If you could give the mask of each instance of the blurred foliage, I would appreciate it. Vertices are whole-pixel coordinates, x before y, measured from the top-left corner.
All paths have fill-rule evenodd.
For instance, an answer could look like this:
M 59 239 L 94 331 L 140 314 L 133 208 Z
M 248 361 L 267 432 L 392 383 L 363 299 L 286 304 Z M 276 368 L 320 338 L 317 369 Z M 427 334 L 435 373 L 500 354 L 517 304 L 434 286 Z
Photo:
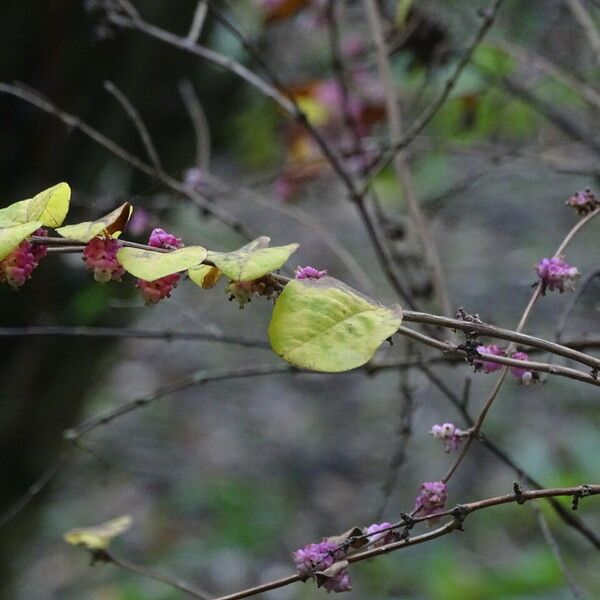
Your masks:
M 222 593 L 292 572 L 292 550 L 328 535 L 370 522 L 381 499 L 380 487 L 398 442 L 399 411 L 398 376 L 391 373 L 368 379 L 356 374 L 325 379 L 317 376 L 277 377 L 196 387 L 95 432 L 86 451 L 75 452 L 56 482 L 0 533 L 0 597 L 15 600 L 174 600 L 181 596 L 162 586 L 100 565 L 90 569 L 83 555 L 60 540 L 63 531 L 126 513 L 134 516 L 133 528 L 115 542 L 115 553 Z M 349 251 L 373 283 L 367 293 L 390 304 L 396 300 L 384 280 L 352 206 L 322 163 L 310 163 L 315 151 L 274 105 L 231 75 L 137 33 L 108 27 L 89 3 L 55 0 L 45 3 L 1 3 L 2 81 L 22 80 L 140 156 L 144 151 L 128 118 L 101 86 L 106 79 L 116 82 L 145 118 L 168 172 L 180 178 L 194 163 L 195 137 L 177 90 L 181 78 L 191 80 L 211 128 L 212 168 L 232 189 L 207 195 L 279 245 L 299 240 L 298 264 L 312 264 L 354 284 L 355 274 L 323 240 L 318 226 Z M 514 59 L 491 44 L 482 44 L 441 110 L 411 148 L 410 159 L 418 194 L 434 224 L 455 303 L 504 325 L 514 324 L 530 291 L 535 260 L 549 252 L 575 219 L 561 204 L 575 190 L 592 184 L 597 157 L 503 87 L 504 78 L 515 78 L 589 133 L 598 120 L 579 92 L 524 61 Z M 59 452 L 62 431 L 99 410 L 133 398 L 191 371 L 278 360 L 260 350 L 216 345 L 85 339 L 2 338 L 0 385 L 0 511 L 21 495 Z M 568 598 L 565 581 L 528 508 L 510 506 L 472 516 L 461 534 L 352 567 L 355 589 L 347 598 L 436 600 Z M 73 220 L 94 220 L 128 199 L 149 210 L 155 222 L 201 245 L 230 252 L 244 243 L 237 236 L 81 136 L 15 99 L 0 96 L 0 170 L 4 190 L 2 206 L 65 179 L 73 186 Z M 73 324 L 204 330 L 259 337 L 266 329 L 271 307 L 257 302 L 242 311 L 226 302 L 223 290 L 178 289 L 172 303 L 149 310 L 123 286 L 94 284 L 74 257 L 44 262 L 35 278 L 17 294 L 0 289 L 1 325 Z M 486 432 L 547 486 L 580 484 L 596 476 L 600 418 L 595 396 L 583 386 L 552 380 L 531 390 L 508 383 L 486 424 Z M 476 9 L 486 3 L 428 0 L 420 3 L 383 1 L 394 42 L 393 71 L 408 124 L 437 95 L 478 23 Z M 321 13 L 299 3 L 288 17 L 266 23 L 252 0 L 219 3 L 247 34 L 280 77 L 322 115 L 324 99 L 315 93 L 333 80 L 328 33 Z M 508 2 L 490 36 L 502 37 L 542 55 L 575 76 L 598 83 L 598 72 L 581 31 L 562 3 L 521 3 Z M 426 434 L 432 423 L 455 417 L 437 391 L 413 371 L 406 375 L 415 399 L 413 436 L 385 517 L 391 521 L 412 504 L 419 483 L 444 471 L 449 460 Z M 515 475 L 477 446 L 450 488 L 452 503 L 508 492 Z M 397 180 L 388 168 L 374 185 L 395 259 L 412 259 L 415 249 Z M 585 589 L 600 589 L 596 556 L 544 506 L 540 504 L 570 567 Z M 369 77 L 353 81 L 351 89 L 365 104 L 357 114 L 368 142 L 386 143 L 388 130 Z M 196 1 L 134 3 L 148 21 L 182 35 L 187 31 Z M 375 72 L 360 2 L 348 1 L 341 29 L 342 40 L 362 37 L 367 75 Z M 256 69 L 236 39 L 209 17 L 201 42 Z M 568 325 L 573 335 L 598 331 L 597 287 L 592 286 Z M 531 332 L 551 337 L 566 298 L 548 297 L 532 317 Z M 582 272 L 597 263 L 597 230 L 590 228 L 571 250 Z M 309 582 L 272 594 L 272 599 L 306 600 L 325 596 Z M 348 148 L 343 124 L 332 109 L 323 130 L 329 141 Z M 458 393 L 463 387 L 466 366 L 436 371 Z M 600 514 L 592 500 L 582 502 L 579 515 L 598 531 Z M 483 374 L 473 375 L 472 402 L 476 407 L 491 383 Z M 290 176 L 294 194 L 283 200 L 275 185 L 282 175 Z

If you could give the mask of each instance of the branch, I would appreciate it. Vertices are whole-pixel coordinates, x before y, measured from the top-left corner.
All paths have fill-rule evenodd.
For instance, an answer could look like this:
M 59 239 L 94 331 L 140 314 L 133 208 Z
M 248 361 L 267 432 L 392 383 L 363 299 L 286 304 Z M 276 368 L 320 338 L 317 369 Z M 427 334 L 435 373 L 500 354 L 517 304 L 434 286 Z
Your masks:
M 157 389 L 148 395 L 136 398 L 116 407 L 107 410 L 92 417 L 74 428 L 66 430 L 63 435 L 66 440 L 71 442 L 75 441 L 83 435 L 122 416 L 140 408 L 147 406 L 169 394 L 186 389 L 190 387 L 216 381 L 280 374 L 288 374 L 298 371 L 294 367 L 287 365 L 262 365 L 260 366 L 243 367 L 210 371 L 198 371 L 192 374 L 169 383 Z
M 348 555 L 344 558 L 350 563 L 355 563 L 436 539 L 457 530 L 462 530 L 462 524 L 470 514 L 496 506 L 512 503 L 524 504 L 525 502 L 544 498 L 569 497 L 573 498 L 575 508 L 578 498 L 600 494 L 600 485 L 582 485 L 577 487 L 543 489 L 537 490 L 523 491 L 519 489 L 515 493 L 499 496 L 465 504 L 458 505 L 453 509 L 440 513 L 440 515 L 453 516 L 452 520 L 432 531 L 421 535 L 405 538 L 400 541 Z M 218 597 L 214 600 L 241 600 L 271 590 L 283 587 L 302 580 L 300 576 L 296 574 L 255 587 L 232 594 Z M 402 520 L 392 525 L 389 529 L 397 529 L 406 525 L 407 520 Z M 417 523 L 426 520 L 431 517 L 411 517 L 410 522 Z M 353 541 L 368 539 L 368 535 L 354 536 Z
M 24 326 L 20 327 L 0 327 L 0 338 L 5 337 L 74 337 L 97 338 L 125 338 L 159 340 L 170 342 L 178 340 L 185 341 L 214 342 L 263 349 L 270 349 L 269 343 L 263 340 L 206 332 L 181 331 L 165 329 L 159 330 L 151 330 L 127 328 L 80 326 Z
M 393 162 L 397 178 L 403 191 L 410 216 L 415 227 L 423 249 L 427 265 L 431 274 L 434 291 L 442 312 L 448 316 L 452 313 L 444 274 L 435 239 L 427 221 L 422 212 L 417 198 L 413 178 L 406 155 L 399 151 L 395 153 Z M 385 101 L 391 140 L 399 138 L 403 135 L 403 126 L 398 95 L 395 88 L 382 21 L 376 0 L 363 0 L 366 10 L 370 27 L 375 44 L 378 68 L 385 90 Z
M 565 1 L 572 13 L 579 23 L 583 30 L 589 42 L 594 54 L 596 61 L 600 67 L 600 34 L 590 14 L 580 0 L 565 0 Z
M 158 171 L 149 164 L 136 157 L 79 118 L 61 109 L 42 96 L 38 91 L 32 91 L 16 85 L 12 85 L 0 82 L 0 92 L 15 97 L 32 105 L 58 119 L 70 129 L 77 129 L 95 142 L 139 171 L 159 181 L 172 190 L 188 198 L 197 205 L 205 212 L 229 227 L 245 239 L 250 240 L 256 237 L 252 232 L 226 212 L 209 202 L 199 194 L 168 174 Z
M 125 559 L 119 558 L 105 550 L 98 550 L 92 553 L 92 564 L 95 562 L 102 562 L 112 564 L 122 569 L 165 584 L 198 600 L 209 600 L 211 595 L 182 581 L 161 574 L 154 571 L 131 562 Z

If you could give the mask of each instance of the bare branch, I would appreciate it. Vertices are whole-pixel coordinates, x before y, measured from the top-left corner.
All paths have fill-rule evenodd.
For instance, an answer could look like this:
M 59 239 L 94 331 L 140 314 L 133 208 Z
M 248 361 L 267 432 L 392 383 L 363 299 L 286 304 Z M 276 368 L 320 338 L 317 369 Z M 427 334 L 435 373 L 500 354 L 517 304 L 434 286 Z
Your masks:
M 449 316 L 452 312 L 444 274 L 435 239 L 432 234 L 428 223 L 421 210 L 416 194 L 412 173 L 405 152 L 398 151 L 394 157 L 393 162 L 397 178 L 403 191 L 406 202 L 411 219 L 417 231 L 430 272 L 436 297 L 443 313 Z M 379 72 L 384 85 L 386 105 L 391 140 L 400 138 L 403 134 L 403 126 L 398 95 L 396 91 L 393 79 L 384 32 L 383 25 L 376 0 L 364 0 L 366 10 L 375 44 Z
M 600 34 L 593 19 L 582 2 L 579 0 L 565 0 L 565 2 L 579 23 L 587 37 L 594 54 L 596 61 L 600 67 Z
M 133 123 L 152 165 L 157 172 L 162 173 L 163 171 L 159 155 L 153 142 L 150 134 L 144 122 L 139 113 L 122 91 L 111 81 L 105 81 L 104 86 L 107 91 L 116 98 Z

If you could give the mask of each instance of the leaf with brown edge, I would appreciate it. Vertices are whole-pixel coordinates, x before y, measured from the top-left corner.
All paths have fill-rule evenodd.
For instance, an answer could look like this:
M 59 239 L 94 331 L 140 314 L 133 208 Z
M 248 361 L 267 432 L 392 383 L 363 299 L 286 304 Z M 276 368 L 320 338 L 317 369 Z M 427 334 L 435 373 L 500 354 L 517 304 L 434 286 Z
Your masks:
M 63 537 L 66 542 L 72 545 L 80 545 L 89 550 L 106 550 L 114 538 L 122 534 L 130 528 L 132 524 L 132 519 L 129 515 L 125 515 L 112 520 L 107 521 L 95 526 L 72 529 L 66 532 Z
M 218 282 L 222 275 L 221 271 L 216 267 L 202 264 L 188 270 L 188 275 L 191 281 L 204 289 L 209 289 L 215 286 Z
M 59 235 L 68 239 L 86 243 L 95 237 L 99 236 L 112 237 L 118 237 L 124 231 L 133 211 L 133 207 L 130 203 L 126 202 L 106 215 L 94 221 L 90 221 L 61 227 L 56 230 Z

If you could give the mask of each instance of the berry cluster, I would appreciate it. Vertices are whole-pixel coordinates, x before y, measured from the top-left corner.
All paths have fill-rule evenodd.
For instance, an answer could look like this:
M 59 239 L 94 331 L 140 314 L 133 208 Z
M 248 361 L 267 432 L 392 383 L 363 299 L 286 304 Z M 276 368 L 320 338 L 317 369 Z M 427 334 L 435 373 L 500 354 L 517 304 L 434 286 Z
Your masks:
M 31 276 L 33 272 L 38 266 L 40 261 L 47 253 L 47 247 L 44 245 L 34 244 L 29 240 L 25 240 L 0 262 L 0 283 L 6 282 L 16 289 L 24 284 Z M 33 234 L 37 236 L 47 236 L 47 232 L 43 229 L 39 229 Z

